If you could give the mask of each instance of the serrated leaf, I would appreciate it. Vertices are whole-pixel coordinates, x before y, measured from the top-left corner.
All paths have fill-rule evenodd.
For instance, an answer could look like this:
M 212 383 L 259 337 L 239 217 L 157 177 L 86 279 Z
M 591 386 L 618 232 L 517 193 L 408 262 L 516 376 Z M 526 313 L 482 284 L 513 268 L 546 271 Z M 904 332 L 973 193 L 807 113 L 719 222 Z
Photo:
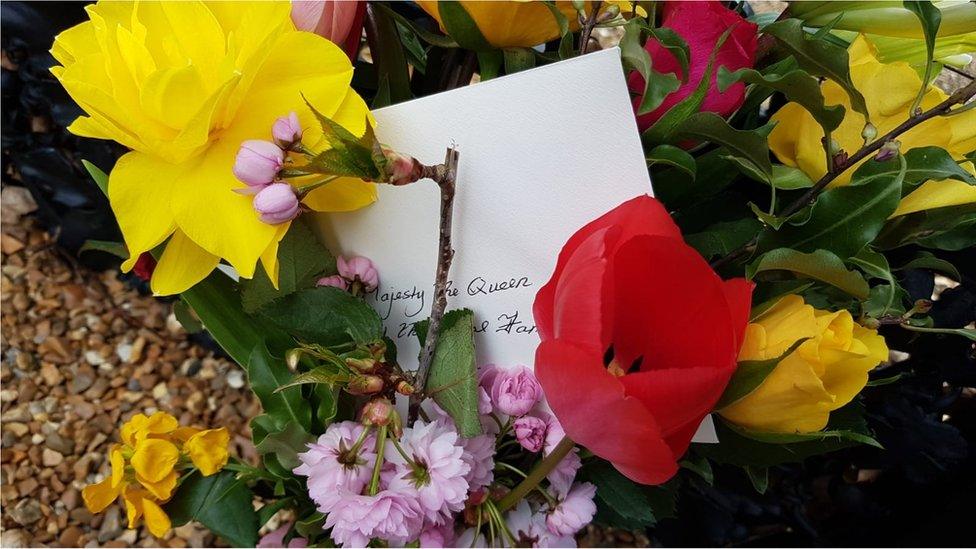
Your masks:
M 378 315 L 366 302 L 338 288 L 326 287 L 318 287 L 298 291 L 266 305 L 259 310 L 260 314 L 282 329 L 309 342 L 318 344 L 328 347 L 348 343 L 367 344 L 382 338 L 382 325 Z
M 163 506 L 174 527 L 181 526 L 192 520 L 198 521 L 234 547 L 254 547 L 258 540 L 258 517 L 252 505 L 253 496 L 250 490 L 229 471 L 222 471 L 204 478 L 199 472 L 194 472 L 180 484 L 171 500 Z
M 868 298 L 869 286 L 860 274 L 852 270 L 848 270 L 841 259 L 834 254 L 826 250 L 816 250 L 810 254 L 787 248 L 779 248 L 767 252 L 748 265 L 746 269 L 746 276 L 751 279 L 761 272 L 782 270 L 824 282 L 840 289 L 860 299 Z
M 436 347 L 430 369 L 426 386 L 426 393 L 443 409 L 448 413 L 455 422 L 460 433 L 465 437 L 472 437 L 481 434 L 482 429 L 478 412 L 478 386 L 475 357 L 474 336 L 474 315 L 470 309 L 450 310 L 442 319 Z M 426 333 L 426 320 L 417 329 L 422 348 Z
M 609 463 L 603 460 L 595 460 L 585 465 L 580 473 L 582 477 L 596 486 L 596 501 L 599 513 L 603 513 L 604 523 L 610 523 L 614 526 L 634 530 L 641 530 L 653 525 L 656 521 L 650 501 L 643 487 L 626 478 Z
M 758 388 L 781 361 L 790 355 L 809 338 L 803 338 L 797 340 L 785 351 L 779 356 L 771 359 L 763 360 L 740 361 L 721 398 L 715 406 L 716 411 L 724 408 L 740 400 Z
M 308 384 L 323 384 L 331 387 L 338 383 L 347 382 L 352 378 L 348 373 L 335 370 L 337 369 L 320 366 L 311 370 L 297 374 L 276 389 L 275 392 L 283 391 L 288 388 Z
M 694 157 L 684 150 L 678 147 L 666 144 L 662 144 L 655 147 L 646 155 L 646 159 L 649 165 L 660 164 L 664 164 L 672 166 L 682 170 L 689 174 L 693 181 L 696 175 L 697 167 Z
M 769 150 L 766 137 L 755 130 L 738 130 L 731 127 L 722 117 L 710 112 L 702 112 L 688 116 L 673 132 L 675 138 L 687 138 L 712 142 L 725 148 L 731 155 L 748 163 L 753 170 L 767 182 L 771 181 L 772 175 L 772 165 L 769 158 Z
M 879 234 L 887 219 L 897 207 L 901 194 L 901 188 L 906 165 L 902 157 L 886 162 L 868 161 L 855 172 L 850 185 L 834 188 L 823 192 L 812 207 L 809 219 L 800 226 L 787 223 L 778 230 L 767 230 L 760 237 L 758 244 L 758 253 L 778 248 L 792 248 L 802 252 L 812 252 L 818 249 L 825 249 L 844 259 L 854 256 Z M 897 172 L 890 171 L 893 164 L 900 167 Z
M 240 281 L 243 309 L 249 313 L 255 312 L 262 306 L 276 299 L 302 289 L 314 287 L 318 278 L 336 273 L 336 259 L 319 241 L 310 227 L 308 219 L 301 217 L 293 221 L 288 231 L 279 244 L 278 251 L 278 289 L 276 290 L 263 270 L 259 269 L 253 279 Z
M 299 387 L 278 391 L 281 387 L 288 383 L 292 375 L 283 360 L 272 357 L 263 343 L 254 347 L 247 365 L 248 380 L 251 389 L 261 402 L 263 410 L 278 428 L 294 423 L 308 430 L 310 426 L 311 416 L 308 405 L 304 402 Z
M 798 19 L 790 18 L 767 25 L 763 29 L 763 33 L 775 37 L 780 45 L 784 47 L 797 61 L 800 67 L 810 74 L 831 79 L 843 88 L 849 97 L 853 109 L 863 115 L 867 121 L 871 119 L 864 97 L 854 84 L 850 75 L 848 52 L 842 47 L 836 45 L 822 38 L 810 38 L 803 29 L 803 22 Z

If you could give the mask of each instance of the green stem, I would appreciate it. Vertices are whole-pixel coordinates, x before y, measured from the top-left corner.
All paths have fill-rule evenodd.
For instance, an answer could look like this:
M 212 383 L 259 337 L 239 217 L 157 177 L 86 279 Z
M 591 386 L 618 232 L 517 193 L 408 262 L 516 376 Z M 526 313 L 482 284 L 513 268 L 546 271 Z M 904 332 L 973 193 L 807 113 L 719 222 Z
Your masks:
M 500 467 L 504 469 L 507 469 L 519 475 L 523 478 L 526 478 L 528 475 L 519 469 L 509 464 L 500 461 L 495 464 L 496 468 Z
M 393 443 L 396 450 L 412 469 L 416 469 L 417 467 L 416 463 L 410 458 L 402 448 L 396 438 L 392 438 L 391 440 Z
M 499 529 L 508 541 L 511 547 L 517 546 L 516 540 L 508 528 L 499 510 L 491 500 L 487 500 L 484 504 L 495 523 L 496 521 Z
M 317 182 L 299 187 L 296 189 L 298 194 L 303 197 L 312 191 L 332 181 L 336 180 L 340 176 L 328 176 Z
M 569 437 L 564 437 L 557 445 L 550 454 L 540 461 L 524 480 L 498 502 L 498 509 L 503 512 L 511 508 L 537 486 L 562 460 L 576 445 Z
M 362 445 L 365 441 L 368 435 L 372 428 L 372 426 L 366 426 L 361 434 L 357 440 L 354 444 L 349 450 L 353 454 L 357 454 Z
M 376 458 L 369 488 L 369 495 L 374 496 L 379 490 L 380 475 L 383 464 L 383 458 L 388 426 L 383 426 L 379 428 L 376 446 Z

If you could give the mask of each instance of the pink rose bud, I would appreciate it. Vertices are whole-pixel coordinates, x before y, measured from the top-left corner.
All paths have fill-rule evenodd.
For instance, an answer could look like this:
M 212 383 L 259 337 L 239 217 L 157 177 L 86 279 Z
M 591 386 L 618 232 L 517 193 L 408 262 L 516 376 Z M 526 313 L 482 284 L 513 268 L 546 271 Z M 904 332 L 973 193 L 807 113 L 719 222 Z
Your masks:
M 522 416 L 532 409 L 542 396 L 542 389 L 531 370 L 522 365 L 510 370 L 498 368 L 494 376 L 491 391 L 491 397 L 496 409 L 505 414 L 512 416 Z
M 337 270 L 341 276 L 350 282 L 355 282 L 357 278 L 367 292 L 374 290 L 378 285 L 378 272 L 372 262 L 368 258 L 357 256 L 351 258 L 347 260 L 340 255 L 337 259 Z
M 289 115 L 280 117 L 276 119 L 272 126 L 272 134 L 275 144 L 282 149 L 289 150 L 292 146 L 301 141 L 303 132 L 296 112 L 292 111 Z
M 524 416 L 517 419 L 513 422 L 514 433 L 521 446 L 530 452 L 539 452 L 544 446 L 547 428 L 547 423 L 543 420 L 534 416 Z
M 297 217 L 300 212 L 300 206 L 298 198 L 293 187 L 286 183 L 275 183 L 265 187 L 256 194 L 253 201 L 253 206 L 261 221 L 268 224 L 278 224 L 287 222 Z
M 273 182 L 283 165 L 285 152 L 274 143 L 262 140 L 248 140 L 243 142 L 237 154 L 233 170 L 235 177 L 250 186 L 264 186 Z
M 348 291 L 349 283 L 344 278 L 338 275 L 331 275 L 331 276 L 319 278 L 316 284 L 318 286 L 326 286 L 338 288 L 345 291 Z

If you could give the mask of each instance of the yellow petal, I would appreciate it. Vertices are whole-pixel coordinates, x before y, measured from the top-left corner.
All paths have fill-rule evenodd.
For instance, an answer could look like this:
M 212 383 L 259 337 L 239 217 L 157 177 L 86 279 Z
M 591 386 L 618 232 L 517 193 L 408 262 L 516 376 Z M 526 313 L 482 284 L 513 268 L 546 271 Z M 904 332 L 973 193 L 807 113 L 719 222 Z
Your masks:
M 143 478 L 153 483 L 162 481 L 172 471 L 179 458 L 179 451 L 175 445 L 167 440 L 149 438 L 138 442 L 130 461 L 136 473 Z
M 290 226 L 290 222 L 277 225 L 278 230 L 274 238 L 260 258 L 263 267 L 273 286 L 277 291 L 278 287 L 279 265 L 277 255 L 280 242 L 287 232 Z
M 177 484 L 179 473 L 172 471 L 158 482 L 151 482 L 142 478 L 137 473 L 137 479 L 142 486 L 150 493 L 161 501 L 165 501 L 170 498 Z
M 160 538 L 166 535 L 171 528 L 171 522 L 168 516 L 162 508 L 157 504 L 149 499 L 143 498 L 142 503 L 143 511 L 146 523 L 149 530 L 155 537 Z
M 175 439 L 184 442 L 196 433 L 200 432 L 200 429 L 192 427 L 181 427 L 172 432 L 172 437 Z
M 559 33 L 558 23 L 549 8 L 541 2 L 498 1 L 490 2 L 464 0 L 459 3 L 464 7 L 487 41 L 496 48 L 515 47 L 530 47 L 538 45 L 558 37 Z M 572 30 L 579 29 L 579 24 L 576 12 L 570 1 L 557 1 L 556 6 L 567 18 Z M 416 3 L 435 19 L 441 22 L 437 0 L 421 0 Z
M 82 492 L 82 496 L 86 506 L 91 513 L 99 513 L 109 506 L 118 496 L 120 491 L 121 486 L 113 486 L 111 477 L 96 484 L 85 486 Z
M 125 504 L 127 518 L 128 528 L 133 529 L 137 526 L 137 522 L 143 513 L 143 491 L 135 488 L 126 488 L 123 493 L 123 500 Z
M 190 437 L 184 445 L 184 450 L 188 451 L 191 460 L 204 476 L 208 476 L 217 472 L 226 465 L 228 458 L 229 432 L 226 428 L 220 428 L 202 431 Z
M 85 21 L 58 34 L 51 49 L 51 53 L 60 64 L 65 65 L 72 63 L 77 59 L 86 55 L 98 52 L 93 26 L 90 21 Z
M 976 186 L 955 180 L 943 180 L 939 181 L 927 181 L 903 198 L 895 212 L 891 216 L 892 218 L 920 211 L 943 207 L 967 204 L 976 202 Z
M 140 254 L 150 250 L 164 241 L 175 230 L 175 220 L 169 206 L 174 181 L 178 179 L 184 167 L 171 164 L 140 152 L 130 152 L 119 159 L 109 177 L 108 195 L 111 205 L 123 234 L 130 256 L 122 265 L 123 272 L 133 267 Z
M 888 349 L 883 337 L 878 334 L 876 330 L 870 329 L 854 324 L 852 330 L 852 336 L 863 351 L 856 353 L 850 353 L 842 359 L 826 365 L 822 380 L 827 391 L 834 395 L 835 399 L 833 409 L 840 408 L 853 400 L 855 396 L 863 390 L 868 380 L 868 372 L 888 359 Z
M 117 487 L 122 483 L 124 476 L 125 463 L 122 450 L 117 446 L 112 449 L 110 454 L 111 472 L 111 484 L 113 487 Z
M 197 245 L 180 230 L 176 230 L 167 244 L 164 252 L 154 270 L 151 281 L 151 289 L 155 295 L 171 295 L 183 292 L 202 280 L 214 270 L 219 262 L 219 258 Z

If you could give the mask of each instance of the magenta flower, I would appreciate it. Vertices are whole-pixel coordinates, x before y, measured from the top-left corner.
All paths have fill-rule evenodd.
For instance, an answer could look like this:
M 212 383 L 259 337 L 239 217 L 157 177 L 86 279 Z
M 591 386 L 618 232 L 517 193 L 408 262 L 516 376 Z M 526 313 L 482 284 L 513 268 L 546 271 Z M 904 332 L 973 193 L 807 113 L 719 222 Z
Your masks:
M 522 416 L 532 409 L 542 396 L 542 389 L 531 370 L 524 366 L 519 366 L 510 370 L 497 368 L 493 376 L 490 394 L 495 408 L 504 414 L 512 416 Z
M 454 523 L 449 521 L 444 524 L 438 525 L 425 525 L 419 536 L 419 546 L 422 548 L 436 548 L 451 547 L 455 545 Z
M 496 437 L 490 434 L 484 434 L 478 436 L 460 439 L 463 449 L 462 460 L 469 465 L 470 469 L 465 478 L 469 485 L 469 490 L 475 490 L 490 485 L 493 480 L 495 447 Z
M 539 452 L 544 446 L 548 427 L 546 421 L 535 416 L 526 415 L 517 419 L 513 423 L 513 427 L 516 438 L 522 447 L 531 452 Z
M 364 427 L 356 422 L 346 421 L 330 425 L 316 442 L 308 444 L 308 451 L 297 455 L 302 463 L 293 470 L 294 474 L 309 477 L 307 482 L 309 495 L 317 505 L 320 512 L 329 513 L 340 498 L 339 491 L 357 494 L 363 491 L 370 479 L 372 467 L 376 458 L 374 435 L 368 435 L 356 454 L 350 451 L 363 432 Z
M 298 549 L 307 547 L 307 539 L 297 536 L 292 538 L 286 546 L 283 541 L 291 526 L 291 522 L 286 524 L 267 534 L 261 538 L 256 546 L 259 549 L 272 549 L 281 548 Z
M 564 495 L 560 494 L 560 500 L 556 507 L 548 511 L 546 522 L 549 531 L 556 535 L 571 536 L 590 523 L 596 511 L 596 506 L 593 500 L 597 488 L 592 484 L 584 482 L 573 484 L 569 491 Z
M 282 149 L 272 142 L 261 140 L 247 140 L 242 143 L 236 157 L 233 172 L 236 178 L 250 186 L 263 186 L 272 183 L 276 178 L 283 165 L 285 153 Z
M 346 259 L 341 256 L 337 256 L 337 268 L 339 275 L 351 283 L 358 279 L 363 286 L 364 290 L 368 292 L 374 290 L 378 285 L 379 281 L 378 272 L 371 260 L 365 257 L 357 256 Z
M 532 506 L 526 500 L 522 500 L 510 511 L 504 516 L 507 527 L 514 537 L 518 547 L 576 547 L 575 539 L 571 536 L 564 536 L 552 533 L 546 525 L 546 513 L 540 509 L 533 510 Z
M 333 275 L 325 277 L 320 277 L 316 283 L 316 286 L 334 287 L 343 290 L 348 290 L 349 284 L 344 278 L 338 275 Z
M 555 491 L 559 493 L 566 493 L 575 478 L 577 472 L 582 465 L 578 452 L 578 448 L 575 448 L 546 476 Z M 543 455 L 547 456 L 565 436 L 565 432 L 555 416 L 550 415 L 547 419 L 548 425 Z
M 274 183 L 264 187 L 254 196 L 253 207 L 258 214 L 261 221 L 268 224 L 280 224 L 293 220 L 300 212 L 300 203 L 293 187 L 286 183 Z
M 285 150 L 289 150 L 292 146 L 301 141 L 303 132 L 297 114 L 293 110 L 289 115 L 280 117 L 276 119 L 272 126 L 272 134 L 275 144 L 279 147 Z
M 462 440 L 454 428 L 446 422 L 436 421 L 427 423 L 419 419 L 412 427 L 404 429 L 400 444 L 412 463 L 408 463 L 392 444 L 386 445 L 386 460 L 395 466 L 395 472 L 389 480 L 389 488 L 415 494 L 428 521 L 437 525 L 449 519 L 450 513 L 462 511 L 469 487 L 466 477 L 472 467 L 463 459 L 464 449 Z
M 403 546 L 418 537 L 423 521 L 423 512 L 415 495 L 396 490 L 385 489 L 372 496 L 342 490 L 335 504 L 327 515 L 324 527 L 331 530 L 332 540 L 344 547 L 366 547 L 371 539 L 380 539 L 392 546 Z

